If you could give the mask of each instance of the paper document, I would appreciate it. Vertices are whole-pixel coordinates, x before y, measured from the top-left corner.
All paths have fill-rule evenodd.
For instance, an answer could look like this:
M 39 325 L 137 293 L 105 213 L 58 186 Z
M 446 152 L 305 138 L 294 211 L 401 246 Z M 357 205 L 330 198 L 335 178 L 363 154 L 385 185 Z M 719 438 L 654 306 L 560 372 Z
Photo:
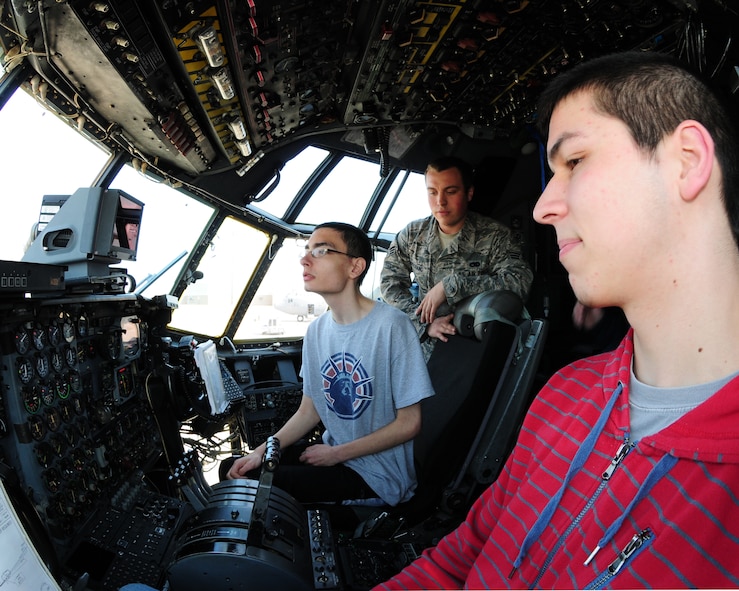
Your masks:
M 8 590 L 27 591 L 62 591 L 50 573 L 27 534 L 8 496 L 2 481 L 0 481 L 0 549 L 0 587 L 4 591 Z
M 226 397 L 221 372 L 216 346 L 211 339 L 198 345 L 194 352 L 194 357 L 199 370 L 206 387 L 210 406 L 212 414 L 217 415 L 226 412 L 229 403 Z

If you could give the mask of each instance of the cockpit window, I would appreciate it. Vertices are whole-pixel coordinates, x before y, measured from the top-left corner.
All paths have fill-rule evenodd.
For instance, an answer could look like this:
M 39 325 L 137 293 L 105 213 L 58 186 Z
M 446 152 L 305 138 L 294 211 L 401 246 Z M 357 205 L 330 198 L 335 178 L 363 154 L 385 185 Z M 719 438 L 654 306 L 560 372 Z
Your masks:
M 70 195 L 79 188 L 91 185 L 110 155 L 88 140 L 59 118 L 46 109 L 32 96 L 18 89 L 0 111 L 0 135 L 10 141 L 0 142 L 0 157 L 4 207 L 3 238 L 0 242 L 0 259 L 17 261 L 21 259 L 30 240 L 34 226 L 39 220 L 42 199 L 43 195 Z
M 379 164 L 344 155 L 335 165 L 317 187 L 304 207 L 297 215 L 296 223 L 312 225 L 328 221 L 340 221 L 359 225 L 378 187 L 385 181 L 380 175 Z M 410 221 L 427 215 L 426 192 L 423 174 L 400 170 L 395 175 L 389 188 L 385 191 L 380 205 L 371 222 L 370 231 L 394 235 Z M 261 200 L 261 194 L 256 199 L 258 208 L 277 217 L 284 217 L 305 184 L 330 155 L 327 150 L 310 145 L 286 163 L 280 173 L 279 183 Z
M 274 259 L 251 304 L 244 319 L 235 334 L 235 341 L 254 340 L 263 340 L 267 337 L 287 339 L 303 337 L 308 326 L 315 318 L 327 310 L 325 300 L 319 295 L 305 291 L 303 284 L 300 257 L 304 254 L 307 241 L 303 239 L 286 239 L 281 249 L 274 255 Z M 384 256 L 383 252 L 376 252 L 374 260 L 361 286 L 362 293 L 374 299 L 380 299 L 379 282 Z
M 407 174 L 404 171 L 397 175 L 370 226 L 371 233 L 379 232 L 388 233 L 394 235 L 406 226 L 409 222 L 429 215 L 424 174 L 413 172 Z
M 184 333 L 219 336 L 225 333 L 265 252 L 272 262 L 233 337 L 237 341 L 261 341 L 277 338 L 302 338 L 311 321 L 327 309 L 322 297 L 304 291 L 299 259 L 305 245 L 305 238 L 285 238 L 282 248 L 271 247 L 271 234 L 234 218 L 227 218 L 210 242 L 196 272 L 185 278 L 189 285 L 181 295 L 169 327 Z M 0 130 L 15 141 L 0 144 L 5 195 L 13 204 L 6 212 L 14 217 L 5 230 L 7 239 L 0 241 L 0 259 L 20 261 L 39 216 L 42 195 L 68 195 L 95 182 L 110 156 L 39 104 L 40 98 L 18 90 L 0 112 Z M 124 165 L 109 185 L 143 201 L 145 207 L 139 234 L 137 258 L 114 266 L 124 268 L 136 281 L 135 291 L 147 297 L 172 293 L 180 273 L 215 216 L 215 208 L 130 165 Z M 346 155 L 332 162 L 332 168 L 297 215 L 297 223 L 309 226 L 327 221 L 342 221 L 359 224 L 379 186 L 388 181 L 380 176 L 380 165 Z M 374 218 L 369 222 L 370 234 L 393 235 L 409 221 L 424 215 L 427 208 L 422 174 L 394 171 Z M 299 153 L 282 167 L 280 183 L 256 205 L 277 218 L 283 218 L 317 169 L 336 155 L 325 149 L 311 146 Z M 379 299 L 379 277 L 385 253 L 378 249 L 361 291 L 373 299 Z M 38 162 L 44 162 L 44 174 L 34 174 Z
M 165 183 L 158 182 L 129 166 L 124 166 L 112 182 L 111 187 L 122 190 L 144 202 L 144 213 L 139 234 L 137 261 L 127 261 L 125 267 L 137 282 L 137 292 L 149 297 L 171 293 L 178 274 L 214 213 L 214 208 L 182 193 Z
M 180 297 L 178 307 L 174 312 L 170 326 L 185 332 L 192 332 L 208 335 L 222 335 L 234 310 L 240 301 L 241 296 L 271 238 L 268 233 L 229 217 L 223 223 L 209 245 L 190 284 Z
M 350 157 L 344 157 L 331 171 L 312 195 L 310 200 L 296 218 L 299 223 L 316 224 L 328 221 L 336 221 L 358 225 L 381 178 L 379 164 L 365 161 Z
M 280 218 L 284 216 L 295 197 L 310 176 L 329 155 L 329 151 L 313 146 L 309 146 L 286 163 L 280 172 L 280 179 L 275 188 L 262 200 L 262 194 L 257 195 L 256 199 L 260 209 Z

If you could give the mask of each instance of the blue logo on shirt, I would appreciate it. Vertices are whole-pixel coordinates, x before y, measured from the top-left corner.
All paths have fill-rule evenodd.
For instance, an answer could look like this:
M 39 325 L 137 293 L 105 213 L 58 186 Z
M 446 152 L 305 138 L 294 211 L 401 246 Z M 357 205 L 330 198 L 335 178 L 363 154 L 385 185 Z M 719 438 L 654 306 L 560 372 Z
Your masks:
M 328 407 L 340 418 L 353 420 L 359 417 L 370 404 L 374 396 L 372 385 L 372 377 L 369 377 L 360 360 L 350 353 L 343 352 L 332 355 L 323 366 L 321 370 L 323 381 L 323 391 Z

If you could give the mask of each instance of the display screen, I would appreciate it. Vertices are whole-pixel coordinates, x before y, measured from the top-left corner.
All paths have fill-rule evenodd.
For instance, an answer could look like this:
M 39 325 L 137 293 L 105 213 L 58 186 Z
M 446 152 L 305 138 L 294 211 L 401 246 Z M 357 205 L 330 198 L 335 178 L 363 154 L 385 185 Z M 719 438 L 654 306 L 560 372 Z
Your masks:
M 142 212 L 142 205 L 133 201 L 122 194 L 119 194 L 119 201 L 115 220 L 115 224 L 112 244 L 116 247 L 121 247 L 132 251 L 136 251 Z
M 139 319 L 135 316 L 129 316 L 121 318 L 121 336 L 123 352 L 126 358 L 130 359 L 138 357 L 140 348 Z

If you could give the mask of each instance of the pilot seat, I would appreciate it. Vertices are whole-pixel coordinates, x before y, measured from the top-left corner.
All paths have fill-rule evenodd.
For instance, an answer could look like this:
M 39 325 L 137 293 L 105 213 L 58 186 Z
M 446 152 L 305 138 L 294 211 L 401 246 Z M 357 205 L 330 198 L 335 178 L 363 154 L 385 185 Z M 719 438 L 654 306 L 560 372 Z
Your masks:
M 497 478 L 515 442 L 522 422 L 534 394 L 532 387 L 546 338 L 547 321 L 539 319 L 531 319 L 520 297 L 508 290 L 496 290 L 469 297 L 457 306 L 453 322 L 458 331 L 446 342 L 438 341 L 427 365 L 436 395 L 422 401 L 422 427 L 414 442 L 414 454 L 418 485 L 414 498 L 395 507 L 357 507 L 354 512 L 367 518 L 357 528 L 357 535 L 369 538 L 407 534 L 416 538 L 419 532 L 433 531 L 433 539 L 458 525 L 479 493 Z M 436 522 L 443 531 L 437 531 Z

